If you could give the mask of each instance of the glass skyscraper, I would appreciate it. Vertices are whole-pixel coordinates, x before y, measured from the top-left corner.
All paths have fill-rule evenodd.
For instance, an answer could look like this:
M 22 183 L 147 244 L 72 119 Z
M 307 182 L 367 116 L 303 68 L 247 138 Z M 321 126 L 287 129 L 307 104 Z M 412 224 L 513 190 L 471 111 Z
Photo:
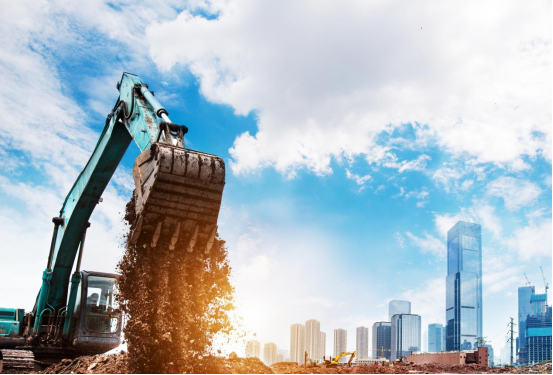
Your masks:
M 428 352 L 440 352 L 444 350 L 443 341 L 444 332 L 444 328 L 442 324 L 433 323 L 428 325 Z
M 391 360 L 394 361 L 399 358 L 421 350 L 421 318 L 419 315 L 411 314 L 397 314 L 392 317 L 391 326 Z
M 391 322 L 377 322 L 373 324 L 372 331 L 372 358 L 374 359 L 383 358 L 390 359 L 391 347 Z
M 528 316 L 531 315 L 531 298 L 535 293 L 535 287 L 533 286 L 518 287 L 518 328 L 519 336 L 517 342 L 517 362 L 521 364 L 527 363 L 526 338 L 526 321 Z
M 411 304 L 409 301 L 399 300 L 393 300 L 389 302 L 389 318 L 391 322 L 392 317 L 397 314 L 410 314 L 411 312 Z
M 448 231 L 447 238 L 447 246 L 448 272 L 446 280 L 446 351 L 461 350 L 469 350 L 477 347 L 477 339 L 482 337 L 482 260 L 481 225 L 461 221 Z

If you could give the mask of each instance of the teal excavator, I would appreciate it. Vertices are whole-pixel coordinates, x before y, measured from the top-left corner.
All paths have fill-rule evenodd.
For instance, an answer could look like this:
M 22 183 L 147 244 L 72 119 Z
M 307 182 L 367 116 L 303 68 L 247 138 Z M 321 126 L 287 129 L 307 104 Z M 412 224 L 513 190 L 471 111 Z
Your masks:
M 18 308 L 0 308 L 0 367 L 31 370 L 39 364 L 52 363 L 64 358 L 103 353 L 117 347 L 121 342 L 122 315 L 117 306 L 116 291 L 116 274 L 80 270 L 89 219 L 129 145 L 133 139 L 141 151 L 135 162 L 133 170 L 136 222 L 132 223 L 132 229 L 128 241 L 135 243 L 139 240 L 147 247 L 155 248 L 160 238 L 166 236 L 171 249 L 179 239 L 188 245 L 188 251 L 209 251 L 214 241 L 225 179 L 225 164 L 219 157 L 185 148 L 184 137 L 188 130 L 186 126 L 172 123 L 165 108 L 160 104 L 144 82 L 136 75 L 124 72 L 117 86 L 119 97 L 106 122 L 97 144 L 87 164 L 78 177 L 63 204 L 59 216 L 53 218 L 54 229 L 46 267 L 42 275 L 42 284 L 33 309 L 28 313 Z

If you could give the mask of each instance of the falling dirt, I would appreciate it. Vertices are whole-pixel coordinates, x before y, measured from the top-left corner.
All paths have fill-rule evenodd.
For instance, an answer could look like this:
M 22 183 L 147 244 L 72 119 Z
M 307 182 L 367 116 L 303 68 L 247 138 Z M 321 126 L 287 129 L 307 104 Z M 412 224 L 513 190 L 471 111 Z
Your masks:
M 229 334 L 233 328 L 228 315 L 233 309 L 232 301 L 233 291 L 229 278 L 231 269 L 228 262 L 225 242 L 216 236 L 215 242 L 209 253 L 196 250 L 187 252 L 187 238 L 179 238 L 174 249 L 170 250 L 171 233 L 163 233 L 156 246 L 151 247 L 151 239 L 141 235 L 136 244 L 132 245 L 127 241 L 125 253 L 118 266 L 120 274 L 119 282 L 120 304 L 127 321 L 124 330 L 125 339 L 128 345 L 127 370 L 132 373 L 199 373 L 205 366 L 205 361 L 198 360 L 213 353 L 213 341 L 217 335 Z M 129 224 L 131 230 L 135 220 L 134 197 L 127 205 L 125 219 Z

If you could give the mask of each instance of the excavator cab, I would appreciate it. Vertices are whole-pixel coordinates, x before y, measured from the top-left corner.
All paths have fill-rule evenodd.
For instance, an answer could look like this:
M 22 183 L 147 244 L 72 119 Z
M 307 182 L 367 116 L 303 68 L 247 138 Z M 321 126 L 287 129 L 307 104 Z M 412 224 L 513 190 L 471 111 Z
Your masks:
M 122 315 L 117 303 L 116 292 L 116 274 L 81 271 L 81 286 L 78 290 L 74 309 L 72 329 L 69 336 L 73 347 L 80 352 L 91 354 L 103 353 L 116 347 L 120 344 L 120 338 Z

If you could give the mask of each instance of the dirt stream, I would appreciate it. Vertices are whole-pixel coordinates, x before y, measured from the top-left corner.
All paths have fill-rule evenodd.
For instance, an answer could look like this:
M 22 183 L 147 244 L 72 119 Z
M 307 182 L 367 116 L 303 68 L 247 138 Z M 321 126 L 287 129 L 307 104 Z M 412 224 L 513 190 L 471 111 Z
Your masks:
M 191 252 L 186 251 L 189 239 L 184 235 L 180 237 L 174 249 L 170 251 L 171 232 L 163 232 L 155 248 L 151 248 L 151 236 L 141 235 L 136 244 L 132 245 L 127 241 L 124 255 L 118 266 L 120 276 L 119 281 L 120 305 L 127 320 L 124 330 L 125 338 L 128 344 L 128 356 L 126 356 L 127 372 L 136 373 L 202 373 L 205 367 L 204 360 L 200 363 L 197 359 L 213 354 L 213 341 L 216 335 L 228 335 L 233 329 L 228 313 L 233 309 L 233 289 L 229 280 L 231 269 L 228 260 L 225 242 L 216 236 L 215 242 L 209 253 L 195 249 Z M 125 219 L 131 228 L 135 220 L 134 197 L 127 205 Z

